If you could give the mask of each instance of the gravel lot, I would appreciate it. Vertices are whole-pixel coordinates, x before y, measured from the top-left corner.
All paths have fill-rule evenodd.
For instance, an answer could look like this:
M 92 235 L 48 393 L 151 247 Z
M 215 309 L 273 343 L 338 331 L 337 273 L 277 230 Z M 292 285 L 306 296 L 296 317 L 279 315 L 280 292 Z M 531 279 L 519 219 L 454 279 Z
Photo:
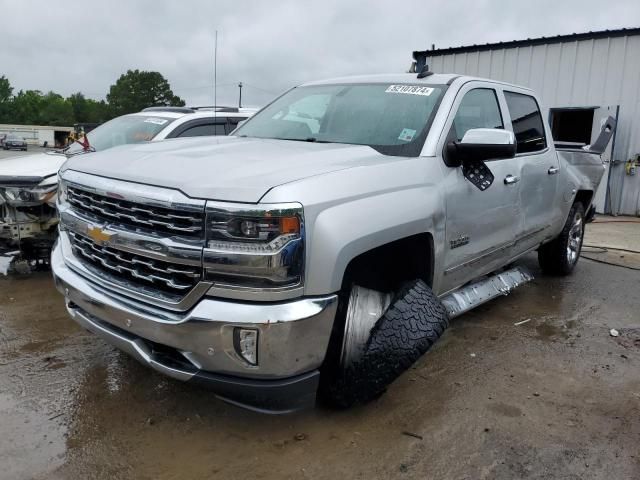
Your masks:
M 263 416 L 226 405 L 206 391 L 162 377 L 80 329 L 68 317 L 47 271 L 26 277 L 0 277 L 0 479 L 173 479 L 177 478 L 336 479 L 346 478 L 469 479 L 640 479 L 640 291 L 640 271 L 582 259 L 573 277 L 561 279 L 541 276 L 534 254 L 522 260 L 536 275 L 534 282 L 453 321 L 438 345 L 390 387 L 386 395 L 368 406 L 337 413 L 321 408 L 290 416 Z M 590 224 L 587 243 L 624 247 L 640 234 L 640 223 Z M 639 257 L 612 251 L 589 254 L 597 259 L 631 265 Z M 609 336 L 611 327 L 620 330 L 619 338 Z

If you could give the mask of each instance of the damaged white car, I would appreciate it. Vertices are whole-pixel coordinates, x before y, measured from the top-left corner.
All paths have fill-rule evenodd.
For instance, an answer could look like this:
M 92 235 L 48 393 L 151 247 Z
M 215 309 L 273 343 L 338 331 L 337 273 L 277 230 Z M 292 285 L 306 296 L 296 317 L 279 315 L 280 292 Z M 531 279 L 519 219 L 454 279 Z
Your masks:
M 67 158 L 65 155 L 59 154 L 54 155 L 40 154 L 27 157 L 20 157 L 2 161 L 0 172 L 0 242 L 10 248 L 17 247 L 28 258 L 39 258 L 43 255 L 47 255 L 51 244 L 56 235 L 57 217 L 55 204 L 57 196 L 57 187 L 58 183 L 57 172 Z
M 48 261 L 51 247 L 56 237 L 58 220 L 56 208 L 58 178 L 57 172 L 68 158 L 81 154 L 105 150 L 119 145 L 161 141 L 165 139 L 204 136 L 227 135 L 255 112 L 255 108 L 210 107 L 196 108 L 174 107 L 150 107 L 141 112 L 118 117 L 105 123 L 89 133 L 80 141 L 62 150 L 56 150 L 0 161 L 0 250 L 19 250 L 25 259 Z

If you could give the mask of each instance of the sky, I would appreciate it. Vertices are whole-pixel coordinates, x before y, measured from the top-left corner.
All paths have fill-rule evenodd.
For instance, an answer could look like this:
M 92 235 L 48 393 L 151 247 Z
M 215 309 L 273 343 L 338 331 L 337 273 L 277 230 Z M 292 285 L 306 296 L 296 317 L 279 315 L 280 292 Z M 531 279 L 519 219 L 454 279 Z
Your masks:
M 21 89 L 51 90 L 66 96 L 79 91 L 92 98 L 103 99 L 120 75 L 130 69 L 159 71 L 167 78 L 174 92 L 192 106 L 213 104 L 214 94 L 214 37 L 218 30 L 217 95 L 219 105 L 238 105 L 238 82 L 243 82 L 243 106 L 261 106 L 286 89 L 304 82 L 352 74 L 404 72 L 410 67 L 413 50 L 426 50 L 433 44 L 438 48 L 609 29 L 640 26 L 640 2 L 636 0 L 618 0 L 604 3 L 600 0 L 472 1 L 384 0 L 254 0 L 172 0 L 0 0 L 0 73 L 9 79 L 16 92 Z

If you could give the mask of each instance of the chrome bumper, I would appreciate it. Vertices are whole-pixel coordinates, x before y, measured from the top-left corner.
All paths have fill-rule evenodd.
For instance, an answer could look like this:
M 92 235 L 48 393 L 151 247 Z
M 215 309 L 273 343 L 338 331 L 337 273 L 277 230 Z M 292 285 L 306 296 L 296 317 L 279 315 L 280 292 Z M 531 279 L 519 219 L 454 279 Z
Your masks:
M 304 407 L 308 404 L 317 386 L 317 371 L 325 357 L 337 305 L 337 295 L 318 298 L 308 298 L 285 303 L 265 304 L 223 301 L 205 297 L 188 312 L 178 313 L 154 308 L 114 294 L 78 274 L 65 263 L 62 244 L 58 242 L 52 254 L 51 265 L 57 289 L 64 294 L 70 316 L 81 325 L 155 370 L 177 379 L 210 383 L 222 398 L 253 408 L 262 409 L 260 402 L 262 396 L 268 397 L 271 385 L 276 388 L 278 398 L 290 396 L 294 392 L 305 396 Z M 249 365 L 237 354 L 234 347 L 233 332 L 236 327 L 258 329 L 258 366 Z M 275 408 L 268 405 L 264 409 L 271 411 L 285 411 L 300 408 L 294 398 L 292 407 L 279 399 Z M 222 384 L 232 388 L 218 388 Z

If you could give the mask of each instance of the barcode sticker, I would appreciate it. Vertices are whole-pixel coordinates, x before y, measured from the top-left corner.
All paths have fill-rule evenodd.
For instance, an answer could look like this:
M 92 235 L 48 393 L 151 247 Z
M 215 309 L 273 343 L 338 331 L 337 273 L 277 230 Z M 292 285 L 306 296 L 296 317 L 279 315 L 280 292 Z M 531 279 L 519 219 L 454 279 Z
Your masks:
M 396 93 L 416 95 L 428 96 L 432 93 L 434 89 L 430 87 L 419 86 L 405 85 L 391 85 L 386 89 L 385 93 Z

